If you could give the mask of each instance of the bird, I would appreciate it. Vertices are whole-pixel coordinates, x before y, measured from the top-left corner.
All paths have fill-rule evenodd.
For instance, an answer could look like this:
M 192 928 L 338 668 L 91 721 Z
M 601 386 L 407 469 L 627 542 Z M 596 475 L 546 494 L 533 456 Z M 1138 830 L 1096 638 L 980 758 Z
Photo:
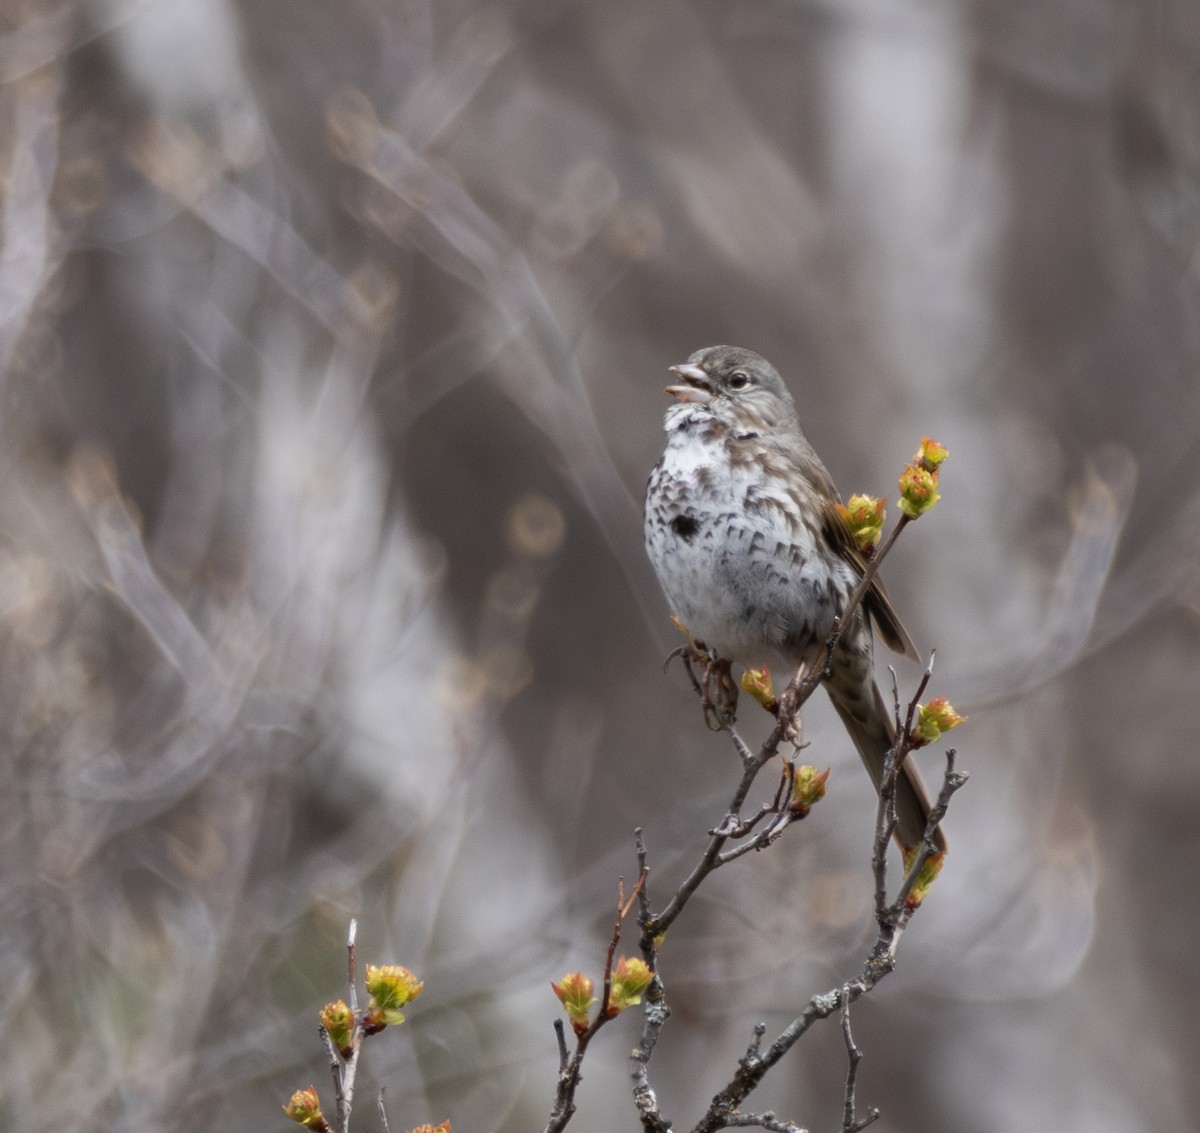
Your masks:
M 863 576 L 867 563 L 838 512 L 839 496 L 829 472 L 801 430 L 793 399 L 775 367 L 755 351 L 721 344 L 699 350 L 669 371 L 679 379 L 665 388 L 675 399 L 664 415 L 666 446 L 648 479 L 644 513 L 645 546 L 671 611 L 701 650 L 724 667 L 720 692 L 731 716 L 737 690 L 729 676 L 729 664 L 781 666 L 790 672 L 818 664 L 835 622 Z M 842 630 L 823 684 L 875 786 L 880 790 L 886 755 L 896 742 L 894 720 L 873 673 L 873 631 L 899 655 L 920 659 L 877 575 Z M 895 837 L 902 850 L 912 851 L 923 843 L 930 810 L 929 796 L 910 758 L 897 775 Z M 939 826 L 933 837 L 936 848 L 944 852 L 946 841 Z

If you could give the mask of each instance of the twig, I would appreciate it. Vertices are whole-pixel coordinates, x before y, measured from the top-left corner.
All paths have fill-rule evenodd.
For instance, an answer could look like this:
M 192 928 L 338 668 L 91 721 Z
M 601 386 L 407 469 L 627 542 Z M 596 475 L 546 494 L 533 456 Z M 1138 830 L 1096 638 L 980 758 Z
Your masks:
M 338 1100 L 339 1120 L 339 1133 L 349 1133 L 350 1119 L 353 1103 L 358 1062 L 364 1038 L 361 1028 L 356 1026 L 352 1040 L 351 1054 L 346 1060 L 342 1078 L 343 1084 L 342 1093 Z
M 782 706 L 788 704 L 788 715 L 794 715 L 812 695 L 820 684 L 829 676 L 832 657 L 841 637 L 878 574 L 883 561 L 890 552 L 901 532 L 911 521 L 910 517 L 902 514 L 898 522 L 872 557 L 867 560 L 863 575 L 834 621 L 818 662 L 806 673 L 803 668 L 796 673 L 782 698 L 780 716 L 784 715 Z
M 582 1077 L 583 1058 L 593 1037 L 613 1016 L 609 1012 L 612 984 L 613 961 L 620 936 L 623 921 L 642 891 L 647 877 L 647 868 L 642 864 L 638 880 L 627 901 L 625 895 L 623 878 L 618 881 L 617 914 L 607 950 L 603 981 L 603 990 L 598 1012 L 589 1025 L 578 1032 L 574 1054 L 568 1052 L 561 1020 L 555 1020 L 555 1029 L 559 1044 L 560 1064 L 554 1102 L 544 1133 L 559 1133 L 568 1124 L 576 1109 L 574 1096 Z
M 665 934 L 704 879 L 716 869 L 753 849 L 759 849 L 777 837 L 790 822 L 785 822 L 767 842 L 754 842 L 723 855 L 722 850 L 730 837 L 738 836 L 749 829 L 740 819 L 740 813 L 755 779 L 789 733 L 794 716 L 828 674 L 830 661 L 845 626 L 856 611 L 900 533 L 911 519 L 904 514 L 873 557 L 867 561 L 863 576 L 838 616 L 824 647 L 820 664 L 807 669 L 803 666 L 796 672 L 780 700 L 776 724 L 756 755 L 752 752 L 731 725 L 727 730 L 743 764 L 743 774 L 721 825 L 710 833 L 711 840 L 702 857 L 660 913 L 652 915 L 643 925 L 643 949 L 648 935 Z M 702 694 L 702 686 L 693 675 L 693 687 Z M 916 701 L 910 708 L 909 732 Z M 928 676 L 921 686 L 923 692 Z
M 838 988 L 812 997 L 801 1012 L 760 1055 L 753 1045 L 730 1082 L 713 1099 L 707 1112 L 694 1129 L 694 1133 L 713 1133 L 730 1125 L 741 1105 L 767 1074 L 815 1023 L 846 1007 L 870 991 L 894 969 L 896 945 L 913 911 L 906 903 L 919 868 L 936 849 L 933 834 L 952 796 L 966 781 L 967 776 L 954 770 L 954 753 L 952 748 L 947 754 L 947 768 L 938 801 L 932 811 L 921 853 L 906 877 L 906 884 L 878 919 L 877 938 L 864 962 L 860 975 Z M 883 834 L 885 846 L 890 835 Z
M 871 1124 L 880 1117 L 880 1111 L 876 1107 L 871 1107 L 864 1118 L 858 1119 L 856 1115 L 856 1088 L 858 1068 L 863 1056 L 853 1039 L 850 1017 L 850 1003 L 848 995 L 844 989 L 842 1012 L 842 1030 L 848 1056 L 848 1064 L 844 1100 L 842 1133 L 855 1133 Z
M 339 1131 L 342 1123 L 343 1099 L 342 1064 L 325 1026 L 321 1025 L 318 1032 L 319 1036 L 328 1058 L 337 1109 Z
M 745 1127 L 761 1128 L 771 1133 L 807 1133 L 802 1128 L 789 1121 L 779 1121 L 773 1111 L 767 1111 L 761 1114 L 744 1114 L 740 1113 L 731 1115 L 726 1122 L 727 1127 Z
M 390 1126 L 388 1120 L 384 1099 L 385 1089 L 381 1085 L 378 1097 L 377 1104 L 381 1126 L 384 1133 L 390 1133 Z
M 877 813 L 872 852 L 872 869 L 874 880 L 874 905 L 876 922 L 882 927 L 887 914 L 887 875 L 888 851 L 898 820 L 895 807 L 896 759 L 897 748 L 893 747 L 885 755 L 877 805 Z
M 936 801 L 930 812 L 922 842 L 914 858 L 892 906 L 898 919 L 897 928 L 902 930 L 913 910 L 908 903 L 913 888 L 924 865 L 938 850 L 935 840 L 935 832 L 946 812 L 953 794 L 968 781 L 969 775 L 956 770 L 956 749 L 951 748 L 946 751 L 946 770 L 943 777 L 943 784 Z M 897 932 L 891 946 L 894 952 L 898 940 L 899 932 Z
M 715 869 L 751 852 L 761 851 L 778 839 L 792 823 L 799 820 L 800 816 L 793 811 L 784 810 L 782 811 L 765 811 L 774 814 L 774 820 L 766 827 L 751 838 L 737 846 L 723 852 L 718 857 Z
M 671 1126 L 662 1116 L 659 1110 L 657 1097 L 648 1081 L 648 1064 L 670 1014 L 664 987 L 657 970 L 657 941 L 644 930 L 651 917 L 651 908 L 648 890 L 649 865 L 642 828 L 635 830 L 635 845 L 640 875 L 644 882 L 638 893 L 639 911 L 639 922 L 643 928 L 640 947 L 644 960 L 653 973 L 653 980 L 644 994 L 643 1028 L 640 1040 L 631 1055 L 631 1075 L 633 1082 L 633 1099 L 645 1133 L 669 1133 Z
M 616 918 L 607 951 L 604 972 L 602 996 L 597 1021 L 602 1017 L 607 1017 L 610 1003 L 613 960 L 620 938 L 622 924 L 645 881 L 645 873 L 641 873 L 629 900 L 625 899 L 623 878 L 618 878 L 618 894 Z
M 843 624 L 860 605 L 878 573 L 881 563 L 891 550 L 900 534 L 912 520 L 910 516 L 902 513 L 899 520 L 876 552 L 867 562 L 863 575 L 855 589 L 851 593 L 841 613 Z
M 343 1060 L 336 1054 L 325 1028 L 321 1028 L 322 1040 L 331 1059 L 337 1110 L 337 1133 L 349 1133 L 358 1061 L 364 1037 L 361 1023 L 358 1018 L 355 966 L 355 955 L 357 923 L 356 919 L 351 919 L 347 939 L 347 974 L 349 1006 L 355 1019 L 351 1042 L 351 1054 Z
M 608 948 L 599 1014 L 578 1034 L 574 1054 L 569 1051 L 562 1022 L 555 1023 L 560 1058 L 558 1086 L 546 1133 L 560 1133 L 575 1112 L 574 1095 L 580 1081 L 582 1059 L 592 1037 L 609 1018 L 613 962 L 623 920 L 637 900 L 641 932 L 639 947 L 653 977 L 644 995 L 642 1039 L 632 1053 L 633 1097 L 644 1133 L 672 1133 L 649 1081 L 649 1063 L 670 1014 L 657 962 L 660 942 L 704 880 L 716 869 L 777 840 L 801 815 L 790 808 L 792 766 L 788 763 L 772 803 L 763 805 L 751 819 L 742 821 L 741 814 L 755 779 L 785 741 L 798 744 L 797 713 L 830 673 L 831 662 L 846 627 L 851 624 L 891 548 L 911 519 L 903 515 L 874 556 L 866 561 L 863 574 L 834 623 L 815 663 L 798 668 L 776 704 L 776 723 L 756 753 L 750 749 L 730 721 L 725 725 L 743 768 L 741 776 L 721 822 L 709 832 L 709 840 L 700 857 L 659 913 L 653 912 L 648 891 L 648 857 L 641 828 L 634 833 L 640 879 L 627 901 L 620 886 L 617 916 Z M 849 1057 L 841 1133 L 857 1133 L 880 1117 L 875 1107 L 859 1118 L 856 1111 L 857 1073 L 862 1056 L 851 1031 L 850 1006 L 894 969 L 897 943 L 915 907 L 908 905 L 920 871 L 937 848 L 935 836 L 950 799 L 967 778 L 954 770 L 954 751 L 949 751 L 943 788 L 931 812 L 923 841 L 893 902 L 887 900 L 887 851 L 897 823 L 895 800 L 897 775 L 913 748 L 913 724 L 918 701 L 932 677 L 932 654 L 916 694 L 908 705 L 907 719 L 901 723 L 899 690 L 892 674 L 898 740 L 886 756 L 872 859 L 875 882 L 876 938 L 857 977 L 830 991 L 811 998 L 799 1014 L 763 1051 L 764 1023 L 756 1024 L 750 1045 L 728 1084 L 715 1097 L 692 1133 L 712 1133 L 730 1127 L 757 1127 L 772 1133 L 804 1133 L 798 1126 L 769 1112 L 748 1113 L 739 1108 L 762 1079 L 816 1022 L 841 1010 L 843 1037 Z M 705 700 L 707 680 L 698 680 L 691 664 L 692 655 L 685 646 L 671 655 L 682 655 L 694 690 Z

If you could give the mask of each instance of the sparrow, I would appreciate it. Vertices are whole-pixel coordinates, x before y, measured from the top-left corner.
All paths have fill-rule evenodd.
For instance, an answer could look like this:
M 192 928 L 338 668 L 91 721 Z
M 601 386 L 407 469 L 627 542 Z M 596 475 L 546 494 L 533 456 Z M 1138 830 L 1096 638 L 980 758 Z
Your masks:
M 666 447 L 648 480 L 644 517 L 645 546 L 671 610 L 701 649 L 716 660 L 722 698 L 730 714 L 737 697 L 728 664 L 781 666 L 790 672 L 818 664 L 834 625 L 867 566 L 837 509 L 839 497 L 829 472 L 801 431 L 793 399 L 775 368 L 765 358 L 748 349 L 721 345 L 698 350 L 684 364 L 670 367 L 679 380 L 665 389 L 676 399 L 665 414 Z M 873 674 L 873 630 L 891 650 L 919 661 L 919 655 L 896 613 L 878 575 L 842 629 L 823 684 L 878 791 L 887 753 L 896 743 L 894 719 Z M 907 759 L 896 780 L 897 840 L 903 850 L 915 849 L 924 837 L 931 804 L 916 767 Z M 939 851 L 945 849 L 945 839 L 939 827 L 934 838 Z

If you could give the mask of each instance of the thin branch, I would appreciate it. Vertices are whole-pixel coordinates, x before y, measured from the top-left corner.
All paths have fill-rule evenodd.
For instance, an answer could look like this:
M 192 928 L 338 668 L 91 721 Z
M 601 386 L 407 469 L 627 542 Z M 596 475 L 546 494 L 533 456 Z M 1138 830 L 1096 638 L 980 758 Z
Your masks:
M 356 982 L 356 943 L 357 921 L 352 917 L 349 926 L 347 940 L 347 979 L 349 1006 L 355 1020 L 351 1041 L 351 1055 L 343 1061 L 335 1052 L 325 1028 L 321 1028 L 322 1038 L 330 1055 L 335 1087 L 338 1133 L 349 1133 L 358 1060 L 364 1036 L 358 1014 Z
M 720 867 L 749 853 L 763 850 L 777 840 L 792 823 L 799 820 L 800 816 L 793 811 L 785 810 L 781 812 L 768 810 L 764 813 L 774 813 L 774 819 L 771 823 L 753 837 L 732 848 L 721 853 L 718 857 L 715 867 Z
M 893 747 L 885 754 L 883 771 L 880 781 L 875 829 L 872 852 L 872 871 L 874 879 L 874 900 L 875 918 L 878 925 L 883 927 L 887 914 L 887 885 L 888 851 L 894 831 L 898 822 L 895 805 L 897 747 Z
M 553 1025 L 555 1031 L 559 1054 L 559 1070 L 560 1074 L 565 1070 L 570 1058 L 570 1053 L 567 1044 L 565 1034 L 565 1028 L 561 1018 L 555 1018 Z
M 801 1127 L 789 1121 L 780 1121 L 771 1110 L 760 1114 L 744 1114 L 740 1113 L 731 1115 L 726 1122 L 726 1127 L 761 1128 L 771 1133 L 807 1133 Z
M 352 1040 L 351 1054 L 346 1060 L 342 1078 L 342 1093 L 338 1100 L 339 1120 L 339 1133 L 349 1133 L 358 1063 L 364 1037 L 362 1029 L 356 1026 Z
M 860 1048 L 855 1044 L 851 1028 L 850 1011 L 850 1002 L 848 994 L 844 994 L 842 1009 L 842 1030 L 848 1056 L 848 1067 L 845 1088 L 842 1133 L 856 1133 L 872 1123 L 880 1117 L 880 1111 L 872 1106 L 861 1120 L 856 1116 L 856 1089 L 858 1068 L 863 1056 Z
M 640 946 L 644 960 L 654 974 L 652 981 L 644 994 L 643 1025 L 641 1037 L 631 1056 L 631 1075 L 633 1082 L 633 1099 L 645 1133 L 670 1133 L 670 1124 L 660 1113 L 657 1097 L 649 1082 L 648 1065 L 663 1029 L 670 1016 L 664 986 L 657 971 L 657 940 L 645 931 L 652 914 L 648 889 L 649 866 L 642 828 L 635 830 L 635 845 L 640 875 L 644 882 L 638 892 L 639 922 L 643 929 Z
M 358 1010 L 356 980 L 356 941 L 357 923 L 356 919 L 352 917 L 349 927 L 347 941 L 347 970 L 348 1004 L 352 1012 L 356 1015 Z
M 615 954 L 619 941 L 623 922 L 645 881 L 645 873 L 640 875 L 628 902 L 625 897 L 623 877 L 618 879 L 617 913 L 606 956 L 603 981 L 603 989 L 597 1021 L 594 1025 L 598 1025 L 599 1018 L 608 1016 L 611 994 L 612 967 Z
M 603 990 L 598 1011 L 588 1026 L 577 1032 L 575 1052 L 568 1056 L 561 1020 L 556 1020 L 555 1028 L 559 1043 L 560 1065 L 554 1102 L 544 1133 L 559 1133 L 568 1124 L 576 1109 L 574 1097 L 582 1076 L 582 1063 L 590 1042 L 600 1028 L 616 1016 L 609 1013 L 611 995 L 613 963 L 624 919 L 644 887 L 648 871 L 643 863 L 639 878 L 627 902 L 625 895 L 623 878 L 618 881 L 617 913 L 607 949 L 603 980 Z
M 754 1059 L 759 1057 L 761 1050 L 761 1043 L 766 1031 L 766 1027 L 765 1023 L 760 1022 L 755 1024 L 752 1030 L 752 1038 L 747 1050 L 745 1059 Z
M 891 550 L 900 534 L 913 519 L 909 516 L 902 513 L 899 520 L 881 545 L 867 562 L 862 578 L 848 599 L 840 614 L 844 624 L 847 621 L 863 600 L 878 573 L 881 564 Z
M 343 1095 L 342 1064 L 325 1026 L 321 1025 L 319 1029 L 319 1036 L 328 1058 L 338 1116 L 338 1125 L 340 1130 L 342 1122 Z
M 948 808 L 951 798 L 968 780 L 968 774 L 956 770 L 956 749 L 951 748 L 946 751 L 946 768 L 937 800 L 931 809 L 923 839 L 892 906 L 892 912 L 897 922 L 897 929 L 902 930 L 914 910 L 909 904 L 909 899 L 918 877 L 928 860 L 939 852 L 935 839 L 936 831 Z M 898 943 L 899 930 L 890 943 L 893 951 Z
M 694 1133 L 711 1133 L 729 1126 L 745 1100 L 768 1073 L 815 1023 L 832 1015 L 869 992 L 894 969 L 896 946 L 914 910 L 906 904 L 918 870 L 936 849 L 933 833 L 944 814 L 951 797 L 966 781 L 966 776 L 954 769 L 954 752 L 952 748 L 947 754 L 947 768 L 937 802 L 932 809 L 922 849 L 897 897 L 879 916 L 877 937 L 865 960 L 860 975 L 840 987 L 812 997 L 801 1012 L 760 1055 L 754 1045 L 740 1062 L 733 1078 L 713 1099 L 707 1112 L 694 1129 Z M 886 847 L 890 834 L 884 833 L 882 839 Z
M 608 1018 L 614 958 L 623 920 L 637 900 L 641 932 L 639 947 L 653 978 L 645 993 L 642 1039 L 632 1053 L 633 1096 L 644 1133 L 671 1133 L 671 1124 L 663 1118 L 649 1080 L 649 1063 L 670 1013 L 656 960 L 662 939 L 704 880 L 715 870 L 755 850 L 766 848 L 801 816 L 790 808 L 792 766 L 788 763 L 773 800 L 746 822 L 740 817 L 756 778 L 785 741 L 799 745 L 798 712 L 830 673 L 830 663 L 846 627 L 852 622 L 891 548 L 911 519 L 903 515 L 876 554 L 865 563 L 863 575 L 834 622 L 815 664 L 799 667 L 773 709 L 777 722 L 756 753 L 750 749 L 729 720 L 725 726 L 742 766 L 742 774 L 721 823 L 709 831 L 709 840 L 700 857 L 659 913 L 653 913 L 648 891 L 648 857 L 641 828 L 634 833 L 640 879 L 627 901 L 620 886 L 617 915 L 606 958 L 603 993 L 598 1016 L 578 1034 L 574 1055 L 569 1053 L 561 1020 L 555 1025 L 560 1057 L 558 1088 L 546 1133 L 560 1133 L 575 1112 L 574 1095 L 580 1081 L 582 1058 L 591 1039 Z M 739 1108 L 764 1077 L 816 1022 L 841 1010 L 843 1035 L 849 1059 L 841 1133 L 857 1133 L 880 1116 L 874 1107 L 861 1119 L 856 1112 L 857 1071 L 863 1054 L 854 1042 L 850 1024 L 850 1006 L 894 969 L 896 944 L 915 907 L 908 903 L 921 868 L 936 850 L 935 835 L 952 794 L 967 780 L 954 770 L 953 751 L 948 754 L 947 773 L 921 846 L 892 904 L 887 899 L 887 850 L 897 823 L 895 804 L 897 774 L 913 748 L 913 725 L 918 701 L 932 677 L 932 654 L 917 693 L 909 703 L 906 722 L 901 723 L 899 692 L 893 672 L 897 742 L 886 757 L 873 852 L 877 936 L 857 977 L 812 999 L 764 1051 L 765 1024 L 756 1025 L 752 1040 L 731 1081 L 715 1096 L 693 1133 L 711 1133 L 728 1127 L 757 1127 L 772 1133 L 804 1133 L 795 1123 L 778 1119 L 773 1112 L 748 1113 Z M 682 656 L 694 690 L 705 700 L 708 677 L 697 679 L 688 648 L 673 653 Z

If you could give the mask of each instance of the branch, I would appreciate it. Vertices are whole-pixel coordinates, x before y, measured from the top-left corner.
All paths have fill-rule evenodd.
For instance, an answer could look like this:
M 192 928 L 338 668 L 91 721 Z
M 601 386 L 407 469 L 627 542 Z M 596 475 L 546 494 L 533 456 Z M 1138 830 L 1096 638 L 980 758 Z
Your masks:
M 851 1030 L 850 1013 L 850 1000 L 844 989 L 842 1012 L 842 1030 L 848 1056 L 848 1067 L 845 1088 L 842 1133 L 857 1133 L 880 1117 L 880 1111 L 872 1106 L 861 1120 L 856 1117 L 856 1089 L 858 1068 L 862 1058 L 862 1052 L 855 1044 Z
M 755 1043 L 741 1061 L 733 1078 L 714 1098 L 706 1114 L 695 1127 L 694 1133 L 711 1133 L 730 1126 L 745 1100 L 766 1075 L 815 1023 L 841 1010 L 848 1011 L 848 1006 L 869 992 L 894 969 L 896 948 L 903 930 L 916 908 L 910 902 L 912 887 L 921 868 L 936 849 L 933 836 L 953 794 L 965 784 L 968 776 L 955 770 L 955 751 L 947 751 L 947 766 L 937 804 L 932 810 L 922 846 L 896 898 L 877 918 L 877 937 L 866 958 L 859 976 L 839 987 L 812 997 L 801 1012 L 760 1055 Z M 877 829 L 876 842 L 882 837 L 885 846 L 890 835 Z
M 794 765 L 785 759 L 785 771 L 772 802 L 766 803 L 747 821 L 741 815 L 755 780 L 785 741 L 800 749 L 798 711 L 830 675 L 830 664 L 845 629 L 858 614 L 884 560 L 911 519 L 904 514 L 875 554 L 864 562 L 862 576 L 835 620 L 814 664 L 797 669 L 780 698 L 772 700 L 768 684 L 756 696 L 775 716 L 775 726 L 755 753 L 734 728 L 728 711 L 720 719 L 740 759 L 742 773 L 721 822 L 710 830 L 704 851 L 659 913 L 653 912 L 648 891 L 648 857 L 641 828 L 634 833 L 640 879 L 627 903 L 620 888 L 617 915 L 607 953 L 600 1010 L 590 1022 L 576 1003 L 576 1049 L 570 1053 L 561 1021 L 555 1023 L 560 1065 L 554 1105 L 544 1133 L 561 1133 L 575 1112 L 574 1096 L 580 1082 L 582 1059 L 592 1038 L 610 1017 L 614 958 L 623 920 L 636 899 L 639 908 L 640 948 L 651 979 L 645 990 L 642 1035 L 630 1058 L 633 1098 L 644 1133 L 672 1133 L 649 1080 L 649 1064 L 671 1012 L 656 960 L 663 939 L 706 878 L 717 869 L 754 851 L 767 848 L 807 812 L 793 786 Z M 928 885 L 926 866 L 937 851 L 936 834 L 952 795 L 967 779 L 955 771 L 953 749 L 948 753 L 944 784 L 917 853 L 913 858 L 893 902 L 887 899 L 887 852 L 896 824 L 896 776 L 914 747 L 924 744 L 912 728 L 919 701 L 932 676 L 932 656 L 902 725 L 898 688 L 893 675 L 897 741 L 886 757 L 872 853 L 877 934 L 857 977 L 810 999 L 798 1016 L 763 1050 L 764 1023 L 756 1025 L 751 1043 L 732 1078 L 714 1098 L 692 1133 L 709 1133 L 732 1127 L 765 1129 L 772 1133 L 804 1133 L 798 1126 L 768 1111 L 749 1113 L 740 1107 L 765 1076 L 816 1022 L 840 1011 L 848 1060 L 841 1133 L 858 1133 L 880 1117 L 873 1107 L 860 1119 L 856 1101 L 857 1075 L 862 1056 L 851 1031 L 850 1005 L 877 985 L 894 968 L 897 943 Z M 672 654 L 682 656 L 694 690 L 704 702 L 708 722 L 708 686 L 715 657 L 700 652 L 689 636 L 689 643 Z M 692 661 L 709 664 L 703 680 L 696 679 Z
M 577 1040 L 574 1054 L 568 1052 L 562 1020 L 556 1020 L 554 1025 L 559 1048 L 560 1064 L 554 1102 L 544 1133 L 559 1133 L 570 1121 L 576 1110 L 574 1097 L 582 1077 L 582 1063 L 590 1042 L 600 1028 L 616 1016 L 610 1011 L 613 963 L 623 923 L 635 900 L 640 900 L 647 876 L 647 870 L 643 862 L 638 880 L 627 901 L 625 896 L 623 879 L 618 879 L 617 913 L 607 949 L 603 980 L 603 989 L 598 1012 L 587 1026 L 577 1030 Z

